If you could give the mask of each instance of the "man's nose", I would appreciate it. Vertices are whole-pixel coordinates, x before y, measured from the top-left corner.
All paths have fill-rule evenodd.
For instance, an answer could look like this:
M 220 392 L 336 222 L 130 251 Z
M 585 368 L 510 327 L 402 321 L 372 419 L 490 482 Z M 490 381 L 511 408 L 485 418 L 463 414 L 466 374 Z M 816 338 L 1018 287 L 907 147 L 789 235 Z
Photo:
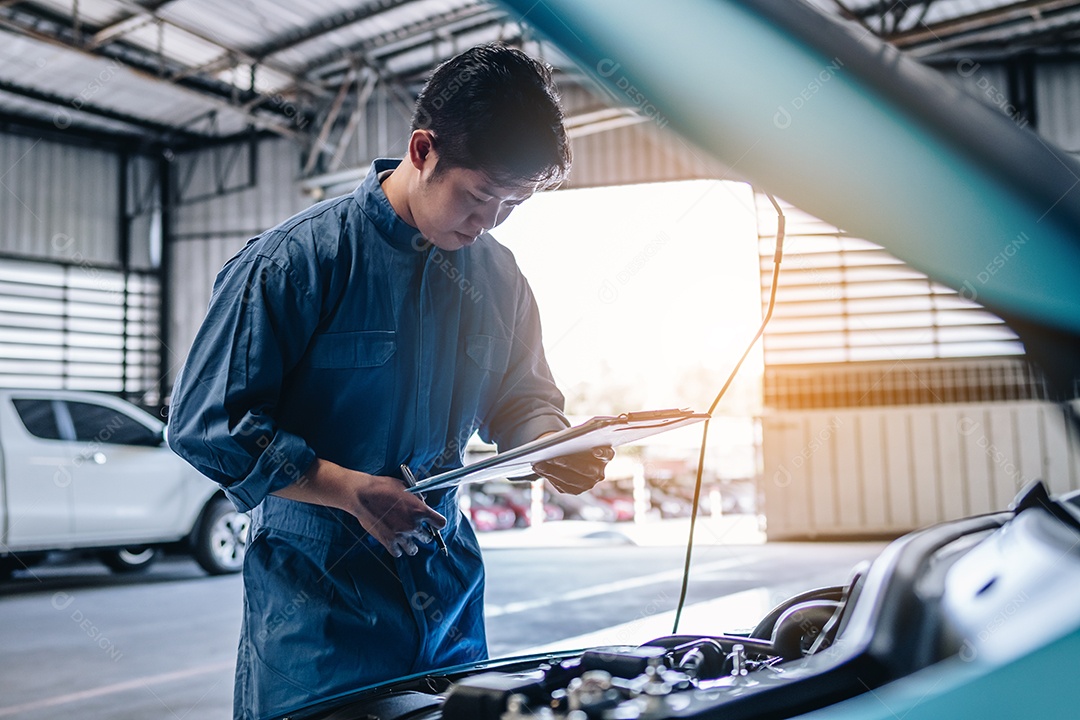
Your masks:
M 503 213 L 503 207 L 501 203 L 492 203 L 477 209 L 472 215 L 471 220 L 484 230 L 488 230 L 496 226 L 506 216 Z

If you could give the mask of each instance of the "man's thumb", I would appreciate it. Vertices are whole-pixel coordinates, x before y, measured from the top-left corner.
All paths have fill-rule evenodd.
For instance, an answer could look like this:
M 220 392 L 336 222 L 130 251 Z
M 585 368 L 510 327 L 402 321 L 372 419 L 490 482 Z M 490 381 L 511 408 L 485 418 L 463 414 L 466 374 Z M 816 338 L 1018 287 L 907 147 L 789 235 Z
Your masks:
M 442 529 L 447 523 L 446 518 L 428 506 L 427 518 L 428 522 L 436 529 Z

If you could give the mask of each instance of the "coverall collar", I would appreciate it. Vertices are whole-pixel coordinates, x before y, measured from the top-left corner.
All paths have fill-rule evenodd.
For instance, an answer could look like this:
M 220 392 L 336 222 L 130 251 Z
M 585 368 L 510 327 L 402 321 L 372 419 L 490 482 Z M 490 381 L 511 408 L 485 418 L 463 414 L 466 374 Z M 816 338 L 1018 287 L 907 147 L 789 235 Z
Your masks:
M 353 193 L 353 198 L 379 231 L 384 240 L 393 247 L 404 250 L 422 251 L 429 246 L 418 230 L 401 219 L 394 210 L 380 184 L 379 176 L 382 172 L 396 168 L 400 164 L 400 159 L 390 159 L 382 158 L 374 160 L 365 178 Z

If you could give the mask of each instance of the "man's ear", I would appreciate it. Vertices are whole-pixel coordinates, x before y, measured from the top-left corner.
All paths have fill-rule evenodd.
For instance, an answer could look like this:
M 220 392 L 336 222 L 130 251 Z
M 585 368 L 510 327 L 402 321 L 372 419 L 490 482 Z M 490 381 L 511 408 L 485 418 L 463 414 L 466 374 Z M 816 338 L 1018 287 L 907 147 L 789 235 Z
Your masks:
M 434 137 L 431 130 L 417 129 L 411 133 L 408 149 L 408 157 L 411 164 L 421 175 L 425 174 L 425 170 L 430 174 L 434 169 L 437 159 L 437 153 L 434 148 Z

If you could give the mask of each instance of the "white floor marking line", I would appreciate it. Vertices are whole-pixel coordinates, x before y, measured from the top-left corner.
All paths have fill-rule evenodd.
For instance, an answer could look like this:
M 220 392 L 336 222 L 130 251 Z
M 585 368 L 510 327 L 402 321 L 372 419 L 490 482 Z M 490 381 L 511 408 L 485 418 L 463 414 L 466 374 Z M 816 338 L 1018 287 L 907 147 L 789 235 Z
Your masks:
M 235 667 L 234 661 L 220 663 L 139 678 L 91 689 L 17 705 L 0 708 L 0 718 L 39 709 L 72 703 L 106 695 L 174 681 L 209 673 L 231 670 Z
M 675 579 L 681 579 L 684 570 L 680 568 L 642 576 L 592 586 L 572 591 L 560 596 L 521 601 L 499 606 L 489 606 L 485 611 L 485 616 L 490 618 L 532 610 L 563 602 L 583 599 L 646 586 Z M 755 557 L 737 557 L 692 567 L 692 575 L 729 569 L 749 564 L 759 559 Z

